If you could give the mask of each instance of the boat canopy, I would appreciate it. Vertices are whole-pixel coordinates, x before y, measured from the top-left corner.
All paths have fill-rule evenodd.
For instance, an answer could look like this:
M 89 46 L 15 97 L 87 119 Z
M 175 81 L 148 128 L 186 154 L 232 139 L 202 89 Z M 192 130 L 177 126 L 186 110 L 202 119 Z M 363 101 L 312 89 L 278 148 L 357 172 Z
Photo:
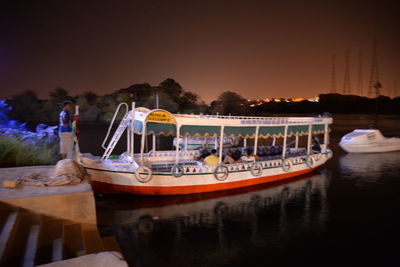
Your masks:
M 281 137 L 285 135 L 285 129 L 287 125 L 287 137 L 308 135 L 310 125 L 312 134 L 323 134 L 329 127 L 325 126 L 332 123 L 332 119 L 323 117 L 255 117 L 233 116 L 205 115 L 172 114 L 167 111 L 158 109 L 154 110 L 149 110 L 135 109 L 134 131 L 138 134 L 143 134 L 144 125 L 146 126 L 144 131 L 146 135 L 151 134 L 171 136 L 176 136 L 179 129 L 179 137 L 189 136 L 194 137 L 218 137 L 222 134 L 228 137 L 234 137 L 253 138 L 257 135 L 259 137 Z

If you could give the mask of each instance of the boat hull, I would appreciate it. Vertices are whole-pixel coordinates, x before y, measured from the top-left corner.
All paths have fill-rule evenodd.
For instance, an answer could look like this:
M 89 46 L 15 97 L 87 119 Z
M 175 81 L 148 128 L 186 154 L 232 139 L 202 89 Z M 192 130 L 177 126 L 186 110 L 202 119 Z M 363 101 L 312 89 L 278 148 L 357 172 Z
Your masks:
M 389 144 L 382 143 L 368 144 L 361 144 L 339 143 L 339 144 L 342 149 L 349 153 L 373 153 L 388 152 L 399 151 L 400 149 L 400 141 L 395 143 L 393 142 Z
M 224 182 L 212 184 L 196 185 L 174 186 L 144 186 L 124 185 L 114 184 L 93 180 L 92 185 L 94 192 L 99 193 L 111 194 L 126 193 L 140 195 L 176 195 L 200 193 L 204 193 L 225 190 L 233 189 L 256 185 L 266 183 L 275 182 L 308 173 L 316 169 L 314 168 L 309 168 L 304 170 L 293 172 L 283 174 L 246 179 L 242 181 L 228 182 Z
M 107 194 L 124 193 L 143 195 L 178 195 L 202 193 L 233 189 L 256 185 L 266 183 L 271 183 L 291 178 L 311 172 L 323 164 L 330 158 L 332 154 L 327 153 L 323 154 L 313 155 L 314 161 L 313 166 L 308 166 L 303 156 L 291 159 L 292 163 L 290 170 L 284 170 L 281 159 L 263 162 L 263 172 L 257 177 L 252 174 L 251 167 L 251 163 L 247 164 L 242 164 L 238 169 L 236 164 L 227 165 L 229 169 L 228 177 L 223 181 L 216 179 L 213 172 L 201 172 L 184 174 L 180 177 L 175 177 L 168 173 L 154 173 L 150 181 L 146 183 L 142 183 L 137 180 L 134 172 L 126 172 L 115 170 L 110 170 L 99 164 L 93 161 L 83 160 L 83 165 L 89 174 L 94 192 Z
M 389 152 L 396 151 L 400 150 L 400 138 L 394 137 L 389 138 L 383 136 L 379 129 L 356 129 L 342 137 L 339 146 L 344 150 L 349 153 L 370 153 Z

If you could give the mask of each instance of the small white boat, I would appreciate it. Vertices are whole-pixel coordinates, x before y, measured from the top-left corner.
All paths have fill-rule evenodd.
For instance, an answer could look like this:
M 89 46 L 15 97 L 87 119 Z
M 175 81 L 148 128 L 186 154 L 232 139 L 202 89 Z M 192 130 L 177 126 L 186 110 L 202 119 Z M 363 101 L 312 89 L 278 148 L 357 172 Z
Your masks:
M 380 131 L 376 129 L 357 129 L 343 136 L 339 144 L 346 152 L 353 153 L 366 153 L 387 152 L 396 151 L 400 150 L 400 138 L 394 137 L 392 138 L 384 137 Z

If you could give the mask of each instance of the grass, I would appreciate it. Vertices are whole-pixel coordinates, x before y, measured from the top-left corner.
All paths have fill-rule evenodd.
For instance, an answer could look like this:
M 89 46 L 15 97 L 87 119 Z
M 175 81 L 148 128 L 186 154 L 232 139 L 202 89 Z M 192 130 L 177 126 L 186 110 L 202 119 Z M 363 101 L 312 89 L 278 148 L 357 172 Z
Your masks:
M 25 166 L 46 165 L 50 165 L 55 163 L 57 159 L 58 153 L 58 143 L 50 145 L 41 144 L 33 145 L 16 138 L 8 137 L 4 136 L 0 136 L 0 167 L 12 167 Z

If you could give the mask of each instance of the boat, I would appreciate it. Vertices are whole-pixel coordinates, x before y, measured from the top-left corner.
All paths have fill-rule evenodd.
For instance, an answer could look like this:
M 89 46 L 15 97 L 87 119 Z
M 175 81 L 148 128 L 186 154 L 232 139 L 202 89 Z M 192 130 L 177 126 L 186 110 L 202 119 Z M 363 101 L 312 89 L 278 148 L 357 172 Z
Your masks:
M 347 152 L 352 153 L 365 153 L 388 152 L 396 151 L 400 150 L 400 138 L 396 137 L 390 137 L 392 138 L 384 137 L 379 129 L 357 129 L 343 136 L 339 144 L 341 148 Z
M 179 114 L 172 114 L 166 110 L 160 109 L 149 109 L 141 107 L 136 108 L 133 102 L 131 108 L 125 103 L 121 103 L 117 108 L 102 145 L 105 150 L 101 157 L 83 153 L 77 153 L 77 161 L 88 171 L 94 192 L 99 193 L 128 193 L 142 195 L 176 195 L 201 193 L 232 189 L 279 181 L 311 172 L 326 162 L 333 155 L 328 146 L 330 125 L 332 121 L 332 117 L 263 117 Z M 205 165 L 198 160 L 201 155 L 199 150 L 189 150 L 176 145 L 174 149 L 161 151 L 156 150 L 157 135 L 176 137 L 178 145 L 181 138 L 190 137 L 216 137 L 219 142 L 215 142 L 219 163 L 215 165 Z M 258 155 L 257 160 L 236 162 L 231 164 L 223 164 L 223 159 L 228 151 L 240 155 L 250 148 L 254 154 Z M 120 155 L 112 155 L 115 146 L 120 140 L 124 132 L 127 132 L 127 151 Z M 223 141 L 224 137 L 233 137 L 243 139 L 250 142 L 241 142 L 243 146 L 226 148 Z M 123 108 L 125 112 L 121 121 L 111 138 L 111 131 L 117 116 Z M 323 135 L 323 143 L 319 144 L 317 150 L 313 149 L 312 135 Z M 135 151 L 135 135 L 140 135 L 140 151 Z M 266 145 L 257 145 L 263 140 L 272 142 Z M 302 142 L 298 140 L 303 136 L 307 139 Z M 290 141 L 294 137 L 294 144 Z

